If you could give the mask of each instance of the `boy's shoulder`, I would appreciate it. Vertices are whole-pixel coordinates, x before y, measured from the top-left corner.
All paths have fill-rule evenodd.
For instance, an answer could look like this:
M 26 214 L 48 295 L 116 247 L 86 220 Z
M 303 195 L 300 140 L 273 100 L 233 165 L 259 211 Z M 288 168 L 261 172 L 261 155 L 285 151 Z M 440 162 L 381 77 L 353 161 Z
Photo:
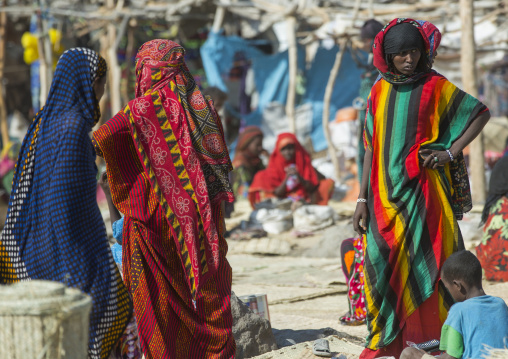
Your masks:
M 485 296 L 476 297 L 468 299 L 462 302 L 455 303 L 450 309 L 450 313 L 471 312 L 469 311 L 474 310 L 474 308 L 486 306 L 493 307 L 491 306 L 502 308 L 508 308 L 505 301 L 501 298 L 493 296 L 487 295 L 483 295 Z

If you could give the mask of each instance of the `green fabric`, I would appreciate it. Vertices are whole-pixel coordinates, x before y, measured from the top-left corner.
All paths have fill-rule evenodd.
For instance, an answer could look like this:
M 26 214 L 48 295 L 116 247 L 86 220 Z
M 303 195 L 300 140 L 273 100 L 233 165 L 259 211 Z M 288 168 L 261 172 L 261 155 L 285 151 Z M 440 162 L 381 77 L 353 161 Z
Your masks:
M 4 188 L 7 192 L 10 195 L 12 187 L 12 182 L 14 174 L 14 170 L 10 171 L 2 178 L 2 183 Z
M 241 196 L 247 198 L 248 189 L 253 180 L 255 174 L 259 171 L 264 169 L 264 166 L 261 161 L 258 165 L 253 168 L 249 168 L 245 166 L 240 166 L 234 169 L 232 173 L 232 186 L 235 196 Z
M 407 319 L 435 291 L 442 263 L 452 253 L 463 248 L 462 237 L 451 204 L 451 187 L 445 172 L 447 166 L 434 170 L 422 168 L 418 152 L 420 148 L 447 149 L 485 108 L 482 103 L 462 91 L 437 73 L 430 73 L 417 82 L 403 85 L 393 85 L 382 79 L 372 86 L 365 126 L 365 140 L 370 149 L 374 149 L 368 190 L 368 202 L 369 216 L 365 262 L 366 294 L 368 313 L 367 320 L 369 331 L 367 347 L 374 350 L 387 346 L 394 340 L 403 328 Z M 447 296 L 438 302 L 443 304 L 442 312 L 454 302 Z
M 361 185 L 363 173 L 363 166 L 365 154 L 365 149 L 363 139 L 364 126 L 365 122 L 368 97 L 370 93 L 372 87 L 378 75 L 377 68 L 371 71 L 367 71 L 363 74 L 360 86 L 359 97 L 364 101 L 364 105 L 359 112 L 358 140 L 358 154 L 357 158 L 358 174 L 358 179 Z
M 449 355 L 456 358 L 460 359 L 464 352 L 464 343 L 462 335 L 456 330 L 452 327 L 445 324 L 442 328 L 440 342 L 440 350 L 445 351 Z

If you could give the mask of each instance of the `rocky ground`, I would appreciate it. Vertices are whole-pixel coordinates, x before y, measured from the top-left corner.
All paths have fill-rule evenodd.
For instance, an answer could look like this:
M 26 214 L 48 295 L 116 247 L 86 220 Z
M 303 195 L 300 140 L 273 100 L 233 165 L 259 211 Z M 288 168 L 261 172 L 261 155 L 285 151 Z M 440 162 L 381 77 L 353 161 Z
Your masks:
M 297 238 L 291 231 L 277 235 L 269 235 L 263 238 L 240 241 L 229 240 L 229 251 L 228 258 L 233 270 L 233 290 L 238 296 L 261 293 L 267 294 L 269 305 L 271 327 L 279 349 L 256 358 L 313 358 L 311 347 L 312 341 L 318 338 L 327 337 L 331 340 L 331 348 L 337 354 L 343 354 L 348 358 L 357 358 L 367 332 L 366 325 L 354 327 L 343 326 L 337 321 L 348 309 L 346 290 L 339 257 L 341 241 L 354 235 L 351 219 L 355 203 L 336 202 L 331 204 L 340 216 L 340 220 L 334 225 L 304 238 Z M 467 215 L 460 224 L 467 248 L 472 250 L 481 237 L 481 230 L 478 226 L 480 216 L 477 211 Z M 251 209 L 246 202 L 236 203 L 234 216 L 226 221 L 229 230 L 248 218 Z M 489 294 L 501 297 L 508 301 L 508 283 L 493 283 L 485 282 L 485 290 Z

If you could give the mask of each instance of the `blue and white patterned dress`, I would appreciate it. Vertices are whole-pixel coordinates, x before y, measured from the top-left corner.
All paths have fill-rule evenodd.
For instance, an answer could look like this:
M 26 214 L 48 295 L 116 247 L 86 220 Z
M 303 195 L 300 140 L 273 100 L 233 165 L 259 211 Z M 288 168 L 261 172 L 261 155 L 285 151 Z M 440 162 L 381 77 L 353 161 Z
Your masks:
M 105 63 L 92 49 L 76 48 L 65 52 L 58 62 L 45 107 L 37 114 L 27 133 L 22 145 L 15 172 L 6 223 L 0 241 L 0 285 L 34 279 L 57 281 L 79 289 L 91 296 L 93 304 L 90 316 L 89 358 L 107 358 L 123 332 L 132 314 L 132 304 L 114 261 L 107 238 L 104 223 L 96 201 L 97 171 L 95 164 L 95 153 L 89 134 L 94 124 L 100 116 L 98 102 L 92 86 L 94 80 L 106 74 Z

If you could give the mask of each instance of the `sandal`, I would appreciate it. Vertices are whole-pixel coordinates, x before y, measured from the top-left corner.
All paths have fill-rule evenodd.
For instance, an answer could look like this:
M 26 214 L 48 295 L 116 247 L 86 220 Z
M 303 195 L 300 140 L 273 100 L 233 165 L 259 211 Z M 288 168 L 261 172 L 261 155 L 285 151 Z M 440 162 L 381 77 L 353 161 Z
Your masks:
M 349 312 L 339 318 L 339 322 L 341 325 L 350 326 L 359 326 L 365 324 L 365 319 L 362 320 L 354 319 L 354 317 L 349 315 Z
M 314 341 L 313 346 L 313 354 L 317 356 L 324 357 L 331 357 L 332 355 L 330 351 L 329 344 L 328 340 L 324 339 L 318 339 Z

